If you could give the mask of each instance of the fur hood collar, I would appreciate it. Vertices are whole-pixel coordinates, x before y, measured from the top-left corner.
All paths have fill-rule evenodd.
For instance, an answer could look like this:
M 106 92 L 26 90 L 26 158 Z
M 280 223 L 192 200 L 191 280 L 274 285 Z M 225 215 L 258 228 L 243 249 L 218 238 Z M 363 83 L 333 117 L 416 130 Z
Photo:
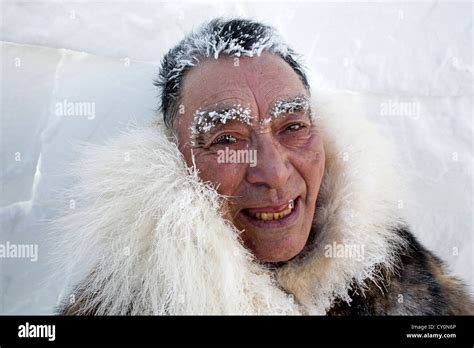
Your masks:
M 403 198 L 391 148 L 369 123 L 354 108 L 353 95 L 317 95 L 312 107 L 320 124 L 326 153 L 326 163 L 310 240 L 301 254 L 277 268 L 272 268 L 258 262 L 239 242 L 238 230 L 219 216 L 218 209 L 221 198 L 211 187 L 199 181 L 197 174 L 186 166 L 176 146 L 170 142 L 161 126 L 132 130 L 104 145 L 87 145 L 82 148 L 81 158 L 74 170 L 78 182 L 69 191 L 69 198 L 75 200 L 76 206 L 72 213 L 56 221 L 60 243 L 57 248 L 63 255 L 61 273 L 72 274 L 70 286 L 76 285 L 71 296 L 62 300 L 68 303 L 80 301 L 82 305 L 78 314 L 93 311 L 97 314 L 325 314 L 336 298 L 351 302 L 347 291 L 356 288 L 363 292 L 368 280 L 377 283 L 377 269 L 381 266 L 393 272 L 403 242 L 393 230 L 403 225 L 397 203 Z M 363 257 L 326 257 L 327 245 L 355 245 L 363 248 Z

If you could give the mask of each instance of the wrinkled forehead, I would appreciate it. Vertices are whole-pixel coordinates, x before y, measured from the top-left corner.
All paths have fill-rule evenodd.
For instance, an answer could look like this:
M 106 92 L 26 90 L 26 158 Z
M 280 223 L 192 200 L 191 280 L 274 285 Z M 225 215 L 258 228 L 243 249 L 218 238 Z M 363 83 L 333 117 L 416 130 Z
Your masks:
M 187 114 L 191 116 L 198 110 L 211 110 L 216 105 L 239 105 L 251 109 L 256 117 L 267 117 L 278 100 L 288 99 L 288 97 L 309 95 L 299 77 L 293 70 L 281 57 L 268 53 L 264 53 L 260 56 L 252 57 L 223 57 L 216 60 L 212 59 L 205 60 L 188 72 L 183 83 L 182 102 Z

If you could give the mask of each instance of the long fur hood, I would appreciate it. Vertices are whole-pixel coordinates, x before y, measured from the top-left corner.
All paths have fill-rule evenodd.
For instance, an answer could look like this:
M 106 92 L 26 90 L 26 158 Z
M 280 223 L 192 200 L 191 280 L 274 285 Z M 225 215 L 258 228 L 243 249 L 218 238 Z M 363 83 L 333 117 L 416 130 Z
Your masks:
M 212 187 L 200 181 L 196 172 L 186 166 L 177 148 L 160 125 L 131 130 L 106 144 L 85 146 L 74 171 L 78 181 L 68 192 L 76 208 L 56 222 L 60 244 L 57 249 L 65 256 L 60 270 L 71 275 L 71 295 L 62 300 L 71 307 L 78 303 L 75 314 L 326 314 L 336 300 L 351 303 L 349 293 L 355 289 L 361 293 L 370 284 L 383 288 L 378 270 L 382 267 L 388 272 L 396 272 L 400 254 L 406 247 L 406 241 L 393 231 L 404 226 L 399 202 L 404 199 L 402 187 L 391 148 L 377 132 L 373 125 L 356 112 L 350 96 L 324 97 L 320 93 L 312 105 L 322 133 L 326 155 L 326 164 L 310 239 L 300 255 L 278 267 L 274 267 L 258 262 L 239 240 L 239 232 L 218 214 L 221 199 Z M 327 245 L 364 245 L 363 258 L 326 257 L 324 249 Z

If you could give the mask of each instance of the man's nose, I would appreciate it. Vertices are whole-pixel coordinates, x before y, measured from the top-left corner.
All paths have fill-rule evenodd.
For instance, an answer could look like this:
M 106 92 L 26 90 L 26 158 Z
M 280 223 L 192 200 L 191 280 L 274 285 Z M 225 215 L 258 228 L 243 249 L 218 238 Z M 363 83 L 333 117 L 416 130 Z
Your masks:
M 273 136 L 272 133 L 258 134 L 256 138 L 257 163 L 254 167 L 248 166 L 247 181 L 252 184 L 269 186 L 268 188 L 280 190 L 285 188 L 291 173 L 291 165 L 288 160 L 287 155 L 284 149 Z

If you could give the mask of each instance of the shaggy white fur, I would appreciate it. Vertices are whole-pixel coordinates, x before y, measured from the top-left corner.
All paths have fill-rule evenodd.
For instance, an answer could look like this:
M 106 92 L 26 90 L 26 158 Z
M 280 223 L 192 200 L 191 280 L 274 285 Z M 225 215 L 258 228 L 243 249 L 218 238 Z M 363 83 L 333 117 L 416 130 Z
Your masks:
M 403 224 L 397 202 L 403 199 L 392 152 L 370 123 L 358 116 L 347 99 L 341 100 L 341 95 L 324 98 L 322 94 L 316 94 L 316 122 L 320 125 L 326 152 L 326 168 L 318 200 L 313 229 L 317 236 L 301 255 L 276 270 L 271 270 L 259 263 L 240 243 L 237 230 L 218 214 L 221 199 L 212 188 L 202 183 L 194 171 L 187 168 L 175 144 L 169 141 L 162 126 L 134 130 L 104 145 L 89 145 L 84 148 L 81 161 L 76 167 L 77 183 L 68 194 L 76 201 L 76 210 L 55 222 L 59 233 L 54 236 L 61 241 L 57 247 L 64 256 L 61 272 L 74 275 L 72 279 L 84 276 L 76 295 L 65 299 L 66 304 L 72 299 L 83 301 L 82 312 L 94 308 L 98 314 L 325 314 L 337 297 L 350 302 L 347 291 L 357 285 L 363 292 L 364 280 L 377 281 L 374 271 L 377 264 L 384 264 L 391 270 L 402 243 L 391 230 Z M 364 245 L 365 256 L 362 260 L 324 257 L 324 246 L 333 242 Z

